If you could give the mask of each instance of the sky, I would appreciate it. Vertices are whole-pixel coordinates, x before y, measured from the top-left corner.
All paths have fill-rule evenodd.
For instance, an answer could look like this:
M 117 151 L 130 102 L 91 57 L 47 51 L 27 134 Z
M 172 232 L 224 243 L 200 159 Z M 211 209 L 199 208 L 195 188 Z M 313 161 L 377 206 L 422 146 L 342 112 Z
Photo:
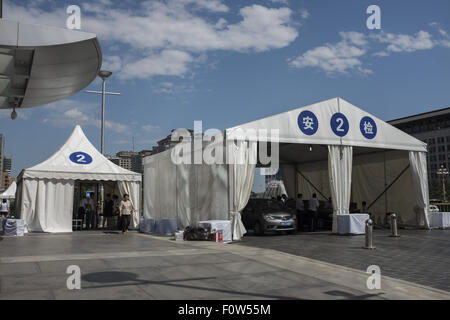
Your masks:
M 4 4 L 4 19 L 66 28 L 66 7 L 77 4 L 81 9 L 81 30 L 97 34 L 103 51 L 103 68 L 114 72 L 107 82 L 107 89 L 123 95 L 107 97 L 105 147 L 107 155 L 122 150 L 131 150 L 134 137 L 136 151 L 150 148 L 176 128 L 192 128 L 195 120 L 203 121 L 203 130 L 211 128 L 223 129 L 338 96 L 384 120 L 388 120 L 450 106 L 450 0 L 423 1 L 329 0 L 265 0 L 261 1 L 211 0 L 120 1 L 110 0 L 76 1 L 54 0 L 6 0 Z M 6 154 L 13 157 L 12 175 L 16 176 L 21 170 L 47 159 L 65 142 L 76 124 L 80 124 L 91 142 L 100 149 L 100 123 L 101 97 L 80 92 L 64 100 L 45 106 L 19 111 L 15 122 L 10 119 L 10 111 L 0 111 L 0 132 L 6 137 Z M 370 15 L 366 11 L 370 5 L 378 5 L 381 11 L 381 30 L 369 30 L 366 23 Z M 100 90 L 101 82 L 97 78 L 86 90 Z M 264 181 L 258 176 L 254 185 L 261 187 Z

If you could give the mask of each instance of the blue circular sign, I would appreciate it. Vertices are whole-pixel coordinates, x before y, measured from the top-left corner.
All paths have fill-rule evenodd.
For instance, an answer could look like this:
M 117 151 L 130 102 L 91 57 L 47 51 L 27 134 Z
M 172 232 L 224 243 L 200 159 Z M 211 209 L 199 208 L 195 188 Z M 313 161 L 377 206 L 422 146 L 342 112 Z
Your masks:
M 78 164 L 85 165 L 89 164 L 93 161 L 92 157 L 88 154 L 83 152 L 73 152 L 69 157 L 72 162 Z
M 301 131 L 306 135 L 313 135 L 317 132 L 319 125 L 318 120 L 314 113 L 313 113 L 309 111 L 304 111 L 302 112 L 301 112 L 298 118 L 298 125 Z
M 376 137 L 377 133 L 377 126 L 374 120 L 367 116 L 361 119 L 360 125 L 360 129 L 363 136 L 368 139 L 372 139 Z
M 340 113 L 335 113 L 332 117 L 330 123 L 330 125 L 333 131 L 336 135 L 340 137 L 344 137 L 348 133 L 349 129 L 349 124 L 348 120 L 344 114 Z

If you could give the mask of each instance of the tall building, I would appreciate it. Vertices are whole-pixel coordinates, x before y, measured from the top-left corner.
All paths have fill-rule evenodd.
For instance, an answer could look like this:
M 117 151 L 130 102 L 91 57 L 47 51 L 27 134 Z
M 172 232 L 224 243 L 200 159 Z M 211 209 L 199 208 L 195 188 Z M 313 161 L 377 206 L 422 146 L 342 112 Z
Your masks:
M 3 171 L 3 167 L 4 149 L 5 143 L 3 134 L 0 133 L 0 178 L 1 178 Z
M 158 145 L 153 147 L 152 152 L 152 154 L 155 154 L 166 151 L 182 141 L 182 138 L 178 139 L 173 138 L 173 134 L 175 130 L 176 129 L 172 129 L 170 134 L 166 137 L 162 139 L 157 142 Z M 192 138 L 194 132 L 192 129 L 188 129 L 189 132 Z
M 108 159 L 114 163 L 128 170 L 139 173 L 143 173 L 143 158 L 152 154 L 152 150 L 143 150 L 139 152 L 129 151 L 121 151 L 117 152 L 115 156 L 107 156 Z
M 119 158 L 119 166 L 131 171 L 134 171 L 135 168 L 133 168 L 133 158 L 138 155 L 138 152 L 128 151 L 120 151 L 116 153 L 116 157 Z
M 5 190 L 9 187 L 10 183 L 10 175 L 12 162 L 10 157 L 5 156 L 5 138 L 3 134 L 0 134 L 0 191 L 4 191 Z
M 428 144 L 427 162 L 428 164 L 428 177 L 430 182 L 439 179 L 437 172 L 441 165 L 450 170 L 450 107 L 433 111 L 410 116 L 388 121 L 388 123 Z

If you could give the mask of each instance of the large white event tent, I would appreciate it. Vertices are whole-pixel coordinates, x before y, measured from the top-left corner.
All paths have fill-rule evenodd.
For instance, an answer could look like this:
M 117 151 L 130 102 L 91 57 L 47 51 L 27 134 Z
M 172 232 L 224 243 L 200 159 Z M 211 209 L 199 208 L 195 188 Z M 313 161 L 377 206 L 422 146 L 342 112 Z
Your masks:
M 4 199 L 11 200 L 15 198 L 16 190 L 17 189 L 17 185 L 15 181 L 13 181 L 9 187 L 1 194 L 0 195 L 0 199 Z
M 241 161 L 230 164 L 174 164 L 173 153 L 180 151 L 176 148 L 144 158 L 144 218 L 177 218 L 181 226 L 191 225 L 200 220 L 231 219 L 233 227 L 233 240 L 240 239 L 245 229 L 242 225 L 240 213 L 247 203 L 250 196 L 256 165 L 261 166 L 258 152 L 266 142 L 272 143 L 279 148 L 280 167 L 288 195 L 292 198 L 301 192 L 306 200 L 314 193 L 324 200 L 331 197 L 333 208 L 333 232 L 337 231 L 337 215 L 349 214 L 350 202 L 359 203 L 366 201 L 376 223 L 383 223 L 387 213 L 394 212 L 398 214 L 400 224 L 429 227 L 428 216 L 429 202 L 426 157 L 427 147 L 424 143 L 340 98 L 332 99 L 227 129 L 224 133 L 225 159 Z M 201 146 L 203 153 L 219 141 Z
M 129 171 L 111 162 L 96 149 L 85 136 L 80 126 L 76 126 L 72 134 L 64 144 L 55 154 L 45 161 L 21 172 L 17 180 L 17 215 L 25 220 L 25 226 L 28 232 L 48 232 L 52 233 L 63 232 L 72 232 L 72 224 L 75 181 L 109 181 L 116 182 L 122 196 L 126 193 L 130 195 L 130 199 L 136 210 L 131 223 L 133 228 L 139 225 L 140 214 L 141 174 Z

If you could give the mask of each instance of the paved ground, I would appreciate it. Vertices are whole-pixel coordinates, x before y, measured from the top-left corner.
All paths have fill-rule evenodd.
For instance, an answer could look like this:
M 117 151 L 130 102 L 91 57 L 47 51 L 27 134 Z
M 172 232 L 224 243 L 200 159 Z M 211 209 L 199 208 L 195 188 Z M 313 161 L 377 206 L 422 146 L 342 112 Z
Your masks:
M 76 233 L 59 235 L 34 235 L 18 238 L 0 237 L 0 299 L 228 299 L 450 299 L 450 295 L 443 291 L 383 276 L 381 290 L 368 290 L 366 286 L 367 274 L 357 270 L 288 253 L 283 249 L 274 250 L 261 247 L 264 241 L 269 247 L 284 243 L 307 243 L 311 250 L 319 245 L 314 239 L 329 237 L 325 243 L 335 248 L 341 240 L 346 247 L 355 250 L 359 249 L 361 238 L 340 237 L 321 235 L 298 235 L 283 237 L 248 237 L 243 242 L 234 244 L 217 244 L 209 242 L 176 242 L 168 239 L 133 233 L 127 235 L 96 233 Z M 66 289 L 66 268 L 70 265 L 77 265 L 81 268 L 82 290 L 71 290 Z
M 332 235 L 328 232 L 320 233 L 302 233 L 286 237 L 282 235 L 269 235 L 261 237 L 250 236 L 244 238 L 241 245 L 271 249 L 317 260 L 366 271 L 369 265 L 378 265 L 381 269 L 382 274 L 392 277 L 432 287 L 450 292 L 450 230 L 398 230 L 402 237 L 396 238 L 389 237 L 390 233 L 388 230 L 374 230 L 374 244 L 377 250 L 366 250 L 362 249 L 365 240 L 364 236 L 338 236 Z

